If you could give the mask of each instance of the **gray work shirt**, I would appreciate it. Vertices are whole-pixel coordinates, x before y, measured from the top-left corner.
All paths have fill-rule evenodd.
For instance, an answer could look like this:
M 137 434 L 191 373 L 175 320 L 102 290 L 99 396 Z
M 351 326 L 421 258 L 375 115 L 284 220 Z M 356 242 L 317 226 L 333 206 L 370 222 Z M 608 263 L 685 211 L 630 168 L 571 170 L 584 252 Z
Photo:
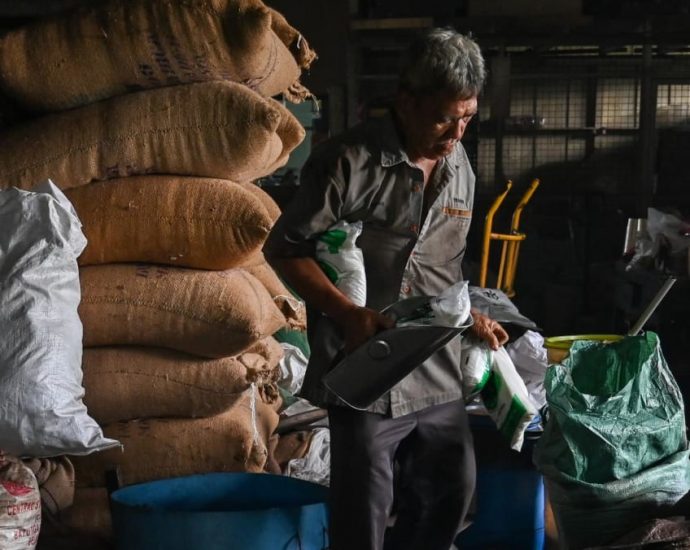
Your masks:
M 461 266 L 473 206 L 475 178 L 463 147 L 459 142 L 454 151 L 439 162 L 430 182 L 425 205 L 422 170 L 411 163 L 403 150 L 392 115 L 353 128 L 341 136 L 322 144 L 315 149 L 302 170 L 299 189 L 271 232 L 264 248 L 267 259 L 314 256 L 316 238 L 339 220 L 363 221 L 363 231 L 357 242 L 363 252 L 367 282 L 367 307 L 379 310 L 400 299 L 423 295 L 435 296 L 462 278 Z M 369 411 L 396 417 L 461 398 L 460 338 L 456 338 L 412 372 L 370 407 Z M 322 385 L 321 378 L 333 365 L 333 360 L 343 341 L 334 323 L 322 313 L 310 311 L 308 330 L 312 352 L 301 395 L 318 406 L 338 403 L 338 399 Z

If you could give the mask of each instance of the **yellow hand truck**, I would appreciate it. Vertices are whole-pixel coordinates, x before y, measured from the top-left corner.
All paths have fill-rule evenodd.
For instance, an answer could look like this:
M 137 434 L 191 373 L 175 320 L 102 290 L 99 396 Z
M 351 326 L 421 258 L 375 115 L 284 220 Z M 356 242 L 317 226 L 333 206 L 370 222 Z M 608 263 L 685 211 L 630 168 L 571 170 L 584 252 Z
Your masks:
M 522 211 L 532 197 L 540 183 L 540 179 L 534 179 L 520 200 L 513 213 L 511 222 L 510 233 L 493 233 L 493 218 L 513 186 L 513 182 L 509 180 L 504 191 L 496 197 L 485 217 L 479 287 L 486 287 L 491 241 L 495 240 L 502 241 L 502 246 L 497 278 L 496 287 L 504 292 L 509 297 L 513 297 L 515 293 L 514 285 L 520 245 L 526 239 L 526 234 L 518 232 Z

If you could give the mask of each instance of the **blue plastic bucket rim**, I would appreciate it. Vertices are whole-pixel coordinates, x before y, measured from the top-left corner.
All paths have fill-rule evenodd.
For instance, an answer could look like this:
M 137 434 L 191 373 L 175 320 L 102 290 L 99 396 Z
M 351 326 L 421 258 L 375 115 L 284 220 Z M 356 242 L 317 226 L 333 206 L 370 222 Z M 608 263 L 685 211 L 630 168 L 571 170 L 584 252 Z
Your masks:
M 113 504 L 147 512 L 183 513 L 187 514 L 197 512 L 207 514 L 216 512 L 225 513 L 232 511 L 268 511 L 277 509 L 298 508 L 322 504 L 328 501 L 328 488 L 308 481 L 285 476 L 266 473 L 245 473 L 217 472 L 169 478 L 130 485 L 111 492 L 110 498 Z M 207 497 L 216 496 L 214 503 L 223 502 L 226 506 L 215 509 L 193 509 L 172 505 L 164 499 L 158 502 L 151 501 L 153 495 L 178 498 L 191 490 L 201 486 L 217 490 L 214 495 L 206 494 Z M 248 505 L 244 497 L 236 501 L 229 497 L 235 496 L 232 491 L 237 491 L 238 496 L 252 484 L 257 482 L 262 485 L 276 484 L 276 489 L 284 491 L 277 496 L 290 494 L 294 497 L 283 502 L 266 498 L 263 504 Z M 294 499 L 295 493 L 300 498 Z

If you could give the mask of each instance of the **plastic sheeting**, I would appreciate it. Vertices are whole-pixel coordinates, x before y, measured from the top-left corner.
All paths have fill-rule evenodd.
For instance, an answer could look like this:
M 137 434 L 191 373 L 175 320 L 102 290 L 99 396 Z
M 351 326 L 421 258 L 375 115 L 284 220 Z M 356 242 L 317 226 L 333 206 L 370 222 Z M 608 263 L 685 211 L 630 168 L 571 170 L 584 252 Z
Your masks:
M 306 372 L 308 360 L 298 347 L 288 343 L 281 343 L 284 353 L 283 357 L 280 362 L 280 377 L 277 385 L 290 393 L 295 396 L 301 388 Z
M 317 428 L 314 434 L 307 453 L 303 458 L 291 460 L 287 466 L 286 475 L 308 481 L 328 486 L 330 482 L 330 430 L 327 428 Z

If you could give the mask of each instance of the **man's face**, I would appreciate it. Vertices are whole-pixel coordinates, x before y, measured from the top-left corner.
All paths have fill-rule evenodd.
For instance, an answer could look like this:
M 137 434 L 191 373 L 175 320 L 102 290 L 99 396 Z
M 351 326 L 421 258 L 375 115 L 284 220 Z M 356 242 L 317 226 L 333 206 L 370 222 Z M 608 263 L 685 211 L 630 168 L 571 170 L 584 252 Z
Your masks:
M 422 158 L 437 160 L 451 153 L 457 141 L 461 139 L 468 124 L 477 111 L 477 96 L 461 99 L 447 91 L 441 91 L 425 96 L 414 96 L 406 92 L 401 92 L 398 111 L 401 121 L 404 134 L 406 151 L 413 160 Z

